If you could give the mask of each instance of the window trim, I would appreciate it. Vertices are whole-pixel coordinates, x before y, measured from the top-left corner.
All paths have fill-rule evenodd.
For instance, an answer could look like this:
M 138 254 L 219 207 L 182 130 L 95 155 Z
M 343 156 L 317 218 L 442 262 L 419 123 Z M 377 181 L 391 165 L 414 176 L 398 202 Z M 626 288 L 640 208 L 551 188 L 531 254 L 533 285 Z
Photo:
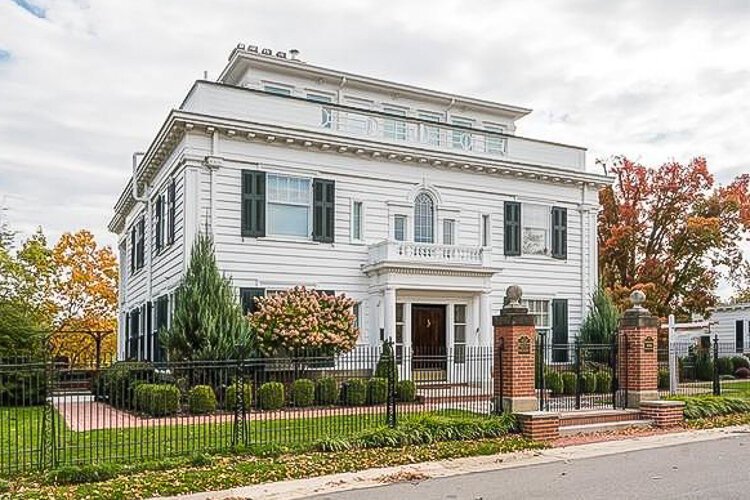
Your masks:
M 428 190 L 421 190 L 414 196 L 414 204 L 413 215 L 414 219 L 413 226 L 413 242 L 423 244 L 435 244 L 436 238 L 436 232 L 438 208 L 436 199 Z M 424 196 L 430 200 L 431 208 L 432 209 L 430 225 L 430 241 L 418 241 L 417 237 L 418 219 L 417 214 L 418 204 L 419 206 L 418 200 Z
M 442 244 L 447 245 L 456 245 L 457 237 L 457 232 L 456 228 L 457 226 L 455 218 L 442 218 Z M 446 232 L 446 224 L 450 225 L 450 232 Z M 450 241 L 446 241 L 446 235 L 450 234 Z
M 527 203 L 523 203 L 525 209 L 522 209 L 520 218 L 521 234 L 521 254 L 528 256 L 534 256 L 549 257 L 551 254 L 551 220 L 552 206 L 542 203 L 531 202 Z M 544 208 L 547 212 L 545 217 L 543 219 L 546 225 L 545 229 L 545 234 L 544 249 L 541 253 L 525 251 L 526 232 L 526 228 L 538 230 L 542 228 L 535 226 L 531 226 L 527 224 L 526 219 L 529 213 L 529 207 L 533 207 L 531 206 Z
M 365 243 L 365 205 L 363 201 L 352 197 L 350 205 L 350 241 L 353 243 Z M 355 224 L 356 220 L 355 215 L 355 207 L 359 204 L 359 237 L 355 233 Z
M 301 240 L 308 241 L 312 240 L 313 224 L 314 196 L 314 178 L 307 176 L 298 175 L 274 172 L 265 172 L 265 194 L 264 198 L 265 212 L 265 227 L 264 236 L 270 236 L 276 238 L 280 238 L 299 241 Z M 300 207 L 305 206 L 307 209 L 307 217 L 306 236 L 283 234 L 274 233 L 271 228 L 271 216 L 270 205 L 274 205 L 295 206 Z M 308 190 L 309 198 L 306 204 L 301 203 L 272 201 L 270 200 L 269 189 L 270 177 L 282 177 L 298 179 L 304 179 L 308 184 Z

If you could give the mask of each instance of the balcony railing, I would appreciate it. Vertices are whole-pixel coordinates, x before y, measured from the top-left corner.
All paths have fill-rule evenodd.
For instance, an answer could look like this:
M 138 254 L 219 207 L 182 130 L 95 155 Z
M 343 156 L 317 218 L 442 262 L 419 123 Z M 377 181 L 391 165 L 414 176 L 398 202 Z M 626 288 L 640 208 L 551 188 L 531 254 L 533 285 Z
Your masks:
M 581 171 L 585 169 L 585 149 L 577 147 L 525 138 L 491 130 L 472 128 L 417 117 L 393 115 L 378 111 L 354 108 L 333 103 L 323 103 L 300 98 L 280 96 L 252 89 L 241 89 L 203 82 L 199 82 L 182 105 L 183 110 L 209 115 L 249 121 L 261 124 L 280 126 L 317 132 L 325 132 L 337 137 L 366 138 L 396 145 L 475 156 L 491 160 L 504 159 L 542 165 L 548 165 Z
M 346 134 L 358 135 L 387 140 L 427 146 L 431 148 L 450 149 L 465 152 L 474 152 L 500 156 L 505 154 L 507 146 L 507 138 L 498 131 L 482 131 L 431 121 L 408 121 L 397 116 L 389 117 L 365 111 L 342 110 L 331 107 L 323 107 L 322 114 L 321 127 Z
M 481 266 L 489 266 L 489 253 L 484 247 L 476 247 L 393 241 L 383 241 L 369 247 L 369 266 L 387 262 L 422 263 L 428 264 L 432 263 L 458 265 Z

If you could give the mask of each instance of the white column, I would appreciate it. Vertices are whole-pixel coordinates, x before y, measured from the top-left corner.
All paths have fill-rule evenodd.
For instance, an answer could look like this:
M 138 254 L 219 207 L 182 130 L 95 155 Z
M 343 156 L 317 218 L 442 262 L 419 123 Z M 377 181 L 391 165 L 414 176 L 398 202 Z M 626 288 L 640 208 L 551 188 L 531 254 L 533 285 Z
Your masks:
M 490 291 L 485 291 L 480 294 L 479 315 L 479 334 L 478 345 L 490 345 L 491 333 L 491 322 L 490 299 Z
M 395 341 L 396 311 L 396 289 L 392 287 L 387 287 L 384 292 L 384 339 L 386 340 L 390 339 Z

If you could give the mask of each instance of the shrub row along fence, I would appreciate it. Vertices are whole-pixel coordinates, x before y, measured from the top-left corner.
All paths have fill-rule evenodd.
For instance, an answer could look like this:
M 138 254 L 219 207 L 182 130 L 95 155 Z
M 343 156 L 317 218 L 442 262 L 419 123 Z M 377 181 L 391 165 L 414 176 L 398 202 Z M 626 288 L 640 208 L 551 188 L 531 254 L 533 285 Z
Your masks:
M 676 342 L 660 347 L 658 351 L 658 386 L 660 395 L 699 395 L 703 394 L 728 395 L 735 393 L 750 393 L 750 351 L 738 350 L 733 342 L 720 342 L 717 337 L 702 336 L 693 340 Z
M 361 347 L 339 356 L 292 356 L 209 362 L 154 363 L 116 362 L 107 367 L 75 368 L 54 361 L 6 360 L 0 362 L 0 474 L 6 475 L 68 465 L 152 460 L 200 452 L 265 451 L 270 448 L 309 446 L 322 438 L 345 437 L 375 426 L 395 425 L 403 415 L 431 412 L 490 413 L 492 390 L 492 349 L 488 347 L 469 347 L 441 352 L 416 355 L 386 344 L 382 347 Z
M 553 343 L 546 332 L 542 332 L 537 336 L 536 363 L 536 389 L 539 402 L 539 409 L 543 411 L 567 411 L 583 409 L 614 408 L 616 404 L 615 394 L 616 390 L 616 346 L 612 344 L 586 344 L 577 341 L 572 343 Z

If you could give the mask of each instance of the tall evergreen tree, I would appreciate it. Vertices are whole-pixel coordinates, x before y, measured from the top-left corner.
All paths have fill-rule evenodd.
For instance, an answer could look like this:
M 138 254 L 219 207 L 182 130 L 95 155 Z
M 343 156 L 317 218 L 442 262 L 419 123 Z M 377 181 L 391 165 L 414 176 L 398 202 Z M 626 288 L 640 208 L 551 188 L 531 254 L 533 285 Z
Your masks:
M 216 264 L 213 243 L 209 235 L 200 233 L 197 238 L 192 249 L 190 265 L 175 294 L 175 305 L 171 327 L 160 333 L 161 341 L 172 361 L 199 360 L 225 360 L 248 355 L 255 347 L 255 339 L 249 324 L 233 291 L 230 280 L 221 274 Z

